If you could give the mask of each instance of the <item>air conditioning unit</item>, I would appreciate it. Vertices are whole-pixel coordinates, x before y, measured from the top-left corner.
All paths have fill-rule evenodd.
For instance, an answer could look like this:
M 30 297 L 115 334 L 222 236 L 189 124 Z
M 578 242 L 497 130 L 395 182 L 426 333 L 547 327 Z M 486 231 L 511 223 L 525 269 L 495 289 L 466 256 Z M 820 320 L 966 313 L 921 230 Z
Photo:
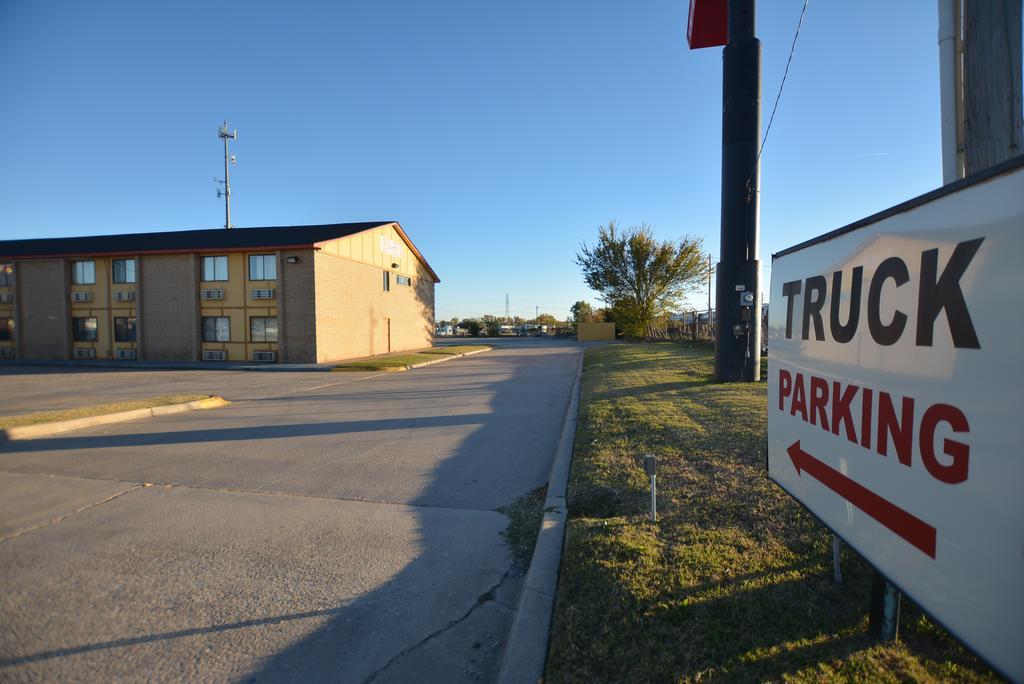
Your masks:
M 116 349 L 116 358 L 126 360 L 136 360 L 136 350 L 132 349 Z
M 0 347 L 0 358 L 14 358 L 15 354 L 15 349 L 8 347 Z
M 92 359 L 96 357 L 96 353 L 95 349 L 91 348 L 81 348 L 77 347 L 73 349 L 73 358 L 78 359 Z
M 92 297 L 90 292 L 71 292 L 71 301 L 78 302 L 86 302 L 90 301 Z
M 254 289 L 251 291 L 252 299 L 274 299 L 275 293 L 275 289 Z
M 220 350 L 205 350 L 202 354 L 202 360 L 207 361 L 225 361 L 227 357 L 226 351 Z
M 113 294 L 113 301 L 134 301 L 136 298 L 136 291 L 115 291 Z
M 14 302 L 14 293 L 0 293 L 0 303 L 5 304 L 10 304 Z
M 276 354 L 272 351 L 253 351 L 253 361 L 264 361 L 271 362 L 275 361 Z
M 224 300 L 224 291 L 221 289 L 205 289 L 201 291 L 201 300 Z

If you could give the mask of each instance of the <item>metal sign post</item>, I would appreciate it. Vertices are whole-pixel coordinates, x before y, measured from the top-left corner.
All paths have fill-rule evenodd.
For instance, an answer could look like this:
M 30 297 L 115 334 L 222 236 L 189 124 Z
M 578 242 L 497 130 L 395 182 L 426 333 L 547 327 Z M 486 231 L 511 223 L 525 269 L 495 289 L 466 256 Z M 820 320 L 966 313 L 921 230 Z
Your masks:
M 871 599 L 869 613 L 869 632 L 876 638 L 883 641 L 895 641 L 898 637 L 898 628 L 900 612 L 901 595 L 897 589 L 875 569 L 872 579 Z

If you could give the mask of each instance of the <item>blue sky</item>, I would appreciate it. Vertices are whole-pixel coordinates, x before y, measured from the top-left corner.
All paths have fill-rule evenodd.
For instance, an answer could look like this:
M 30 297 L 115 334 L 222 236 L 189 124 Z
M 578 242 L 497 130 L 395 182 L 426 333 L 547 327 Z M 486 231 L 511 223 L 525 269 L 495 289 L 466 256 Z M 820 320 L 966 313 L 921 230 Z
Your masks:
M 578 298 L 598 303 L 581 279 L 572 255 L 606 221 L 653 224 L 660 238 L 696 235 L 717 255 L 720 202 L 721 48 L 689 51 L 685 41 L 688 1 L 442 2 L 114 2 L 5 0 L 0 9 L 0 236 L 5 239 L 216 227 L 223 224 L 223 201 L 216 199 L 214 177 L 222 175 L 222 146 L 215 133 L 223 118 L 239 131 L 231 217 L 238 226 L 292 225 L 387 219 L 399 220 L 443 279 L 437 291 L 437 318 L 504 313 L 506 291 L 514 314 L 532 317 L 536 306 L 561 318 Z M 778 113 L 762 158 L 762 260 L 768 265 L 771 253 L 941 185 L 936 9 L 933 0 L 834 2 L 811 0 Z M 761 0 L 757 30 L 763 44 L 763 124 L 767 123 L 803 0 Z M 694 306 L 706 307 L 706 294 L 696 294 Z

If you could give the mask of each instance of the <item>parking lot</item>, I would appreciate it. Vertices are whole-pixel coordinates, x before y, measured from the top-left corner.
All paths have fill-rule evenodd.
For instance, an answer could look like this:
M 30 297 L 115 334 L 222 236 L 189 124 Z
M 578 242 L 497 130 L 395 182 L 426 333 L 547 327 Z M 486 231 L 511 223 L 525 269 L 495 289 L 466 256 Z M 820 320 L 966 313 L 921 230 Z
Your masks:
M 125 371 L 7 368 L 2 412 L 59 408 L 86 395 L 93 403 L 154 394 L 208 392 L 236 401 L 227 408 L 154 418 L 0 446 L 0 569 L 5 584 L 0 621 L 0 677 L 54 679 L 182 679 L 474 681 L 493 677 L 518 594 L 517 578 L 502 533 L 509 519 L 497 510 L 545 483 L 567 405 L 581 349 L 572 342 L 537 340 L 405 373 L 371 374 L 205 371 Z

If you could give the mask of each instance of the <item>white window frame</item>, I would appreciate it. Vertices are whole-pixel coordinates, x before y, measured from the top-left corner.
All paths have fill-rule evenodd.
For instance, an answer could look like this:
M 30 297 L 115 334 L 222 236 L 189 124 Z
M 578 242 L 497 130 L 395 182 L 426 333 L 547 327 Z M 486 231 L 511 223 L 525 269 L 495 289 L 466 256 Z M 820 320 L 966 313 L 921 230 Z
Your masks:
M 230 342 L 230 317 L 224 316 L 204 316 L 201 321 L 202 335 L 202 341 L 211 343 L 222 342 Z M 214 339 L 207 339 L 206 330 L 206 320 L 214 320 Z M 222 339 L 221 333 L 225 333 Z
M 277 277 L 276 266 L 276 254 L 252 254 L 248 256 L 249 276 L 249 281 L 276 281 Z M 271 277 L 267 277 L 268 263 L 268 259 L 271 272 Z M 258 268 L 254 268 L 254 264 L 258 264 Z
M 212 255 L 202 257 L 202 282 L 225 282 L 229 280 L 229 276 L 228 255 Z M 219 266 L 223 266 L 223 277 L 218 277 L 220 274 Z M 210 264 L 210 269 L 207 268 L 208 264 Z M 208 278 L 208 275 L 213 276 Z
M 112 262 L 112 282 L 116 284 L 132 284 L 136 283 L 136 260 L 133 258 L 124 258 L 122 259 L 114 259 Z M 124 275 L 124 279 L 118 281 L 118 265 L 123 264 Z
M 72 262 L 72 282 L 75 284 L 95 284 L 95 260 L 80 260 Z
M 77 316 L 72 318 L 72 331 L 73 341 L 78 342 L 98 342 L 98 318 L 94 316 Z M 79 320 L 84 321 L 93 321 L 93 327 L 90 329 L 93 335 L 91 339 L 79 337 L 80 330 L 78 324 Z M 81 330 L 88 331 L 89 327 L 83 327 Z
M 274 343 L 278 342 L 279 333 L 276 316 L 251 316 L 249 320 L 250 326 L 250 342 L 255 343 Z M 257 336 L 257 332 L 255 323 L 257 320 L 261 322 L 262 327 L 261 340 Z M 267 321 L 273 321 L 273 333 L 272 338 L 268 333 Z

